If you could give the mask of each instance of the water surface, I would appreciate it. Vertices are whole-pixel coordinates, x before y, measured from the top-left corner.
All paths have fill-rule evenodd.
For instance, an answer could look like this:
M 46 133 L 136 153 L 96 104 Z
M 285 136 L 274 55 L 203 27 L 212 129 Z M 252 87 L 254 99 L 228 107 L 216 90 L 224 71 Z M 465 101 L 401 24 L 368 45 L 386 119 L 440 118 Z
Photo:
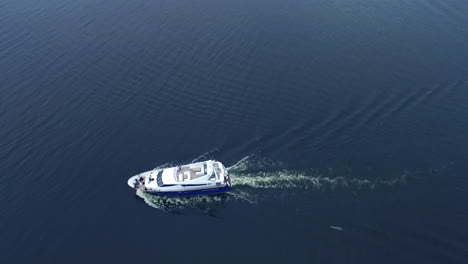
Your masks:
M 32 263 L 134 262 L 138 261 L 228 263 L 248 262 L 347 263 L 464 263 L 468 261 L 467 165 L 468 149 L 468 7 L 467 1 L 297 0 L 213 1 L 107 0 L 1 0 L 0 7 L 0 243 L 2 263 Z M 136 193 L 125 184 L 129 176 L 159 166 L 167 166 L 214 158 L 229 166 L 234 186 L 232 192 L 222 195 L 181 199 L 169 199 Z

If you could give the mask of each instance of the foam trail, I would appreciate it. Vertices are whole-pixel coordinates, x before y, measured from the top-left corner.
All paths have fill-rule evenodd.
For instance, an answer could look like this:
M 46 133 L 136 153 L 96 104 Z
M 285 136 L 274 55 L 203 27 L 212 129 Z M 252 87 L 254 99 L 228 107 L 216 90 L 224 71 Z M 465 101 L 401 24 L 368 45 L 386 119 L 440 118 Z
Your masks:
M 366 188 L 373 189 L 379 185 L 391 186 L 395 184 L 405 183 L 407 175 L 405 174 L 402 175 L 389 180 L 384 180 L 378 179 L 374 180 L 351 178 L 347 178 L 340 176 L 335 177 L 321 176 L 318 174 L 307 174 L 286 170 L 274 172 L 263 172 L 240 174 L 232 173 L 232 179 L 233 187 L 246 186 L 253 188 L 260 189 L 312 189 L 321 190 L 325 188 L 334 189 L 338 187 L 353 188 Z
M 240 187 L 249 187 L 259 189 L 312 189 L 321 190 L 326 188 L 330 189 L 334 189 L 338 187 L 351 188 L 366 188 L 373 189 L 379 185 L 386 186 L 390 186 L 406 182 L 407 174 L 406 172 L 400 176 L 385 180 L 379 179 L 374 180 L 353 178 L 338 176 L 334 177 L 330 176 L 324 176 L 319 172 L 311 169 L 301 171 L 295 170 L 281 169 L 284 165 L 280 162 L 276 162 L 254 156 L 247 156 L 228 168 L 232 179 L 233 188 Z

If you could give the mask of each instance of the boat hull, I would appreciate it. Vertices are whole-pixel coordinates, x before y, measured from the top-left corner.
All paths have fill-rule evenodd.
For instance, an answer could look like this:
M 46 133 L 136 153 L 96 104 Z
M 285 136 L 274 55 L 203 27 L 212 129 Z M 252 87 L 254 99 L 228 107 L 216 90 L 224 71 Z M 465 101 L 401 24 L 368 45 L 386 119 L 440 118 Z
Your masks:
M 144 191 L 146 193 L 158 196 L 175 197 L 186 197 L 202 195 L 216 194 L 228 192 L 231 188 L 231 186 L 227 185 L 225 185 L 225 186 L 217 188 L 212 188 L 195 190 L 183 191 L 160 192 L 156 192 Z

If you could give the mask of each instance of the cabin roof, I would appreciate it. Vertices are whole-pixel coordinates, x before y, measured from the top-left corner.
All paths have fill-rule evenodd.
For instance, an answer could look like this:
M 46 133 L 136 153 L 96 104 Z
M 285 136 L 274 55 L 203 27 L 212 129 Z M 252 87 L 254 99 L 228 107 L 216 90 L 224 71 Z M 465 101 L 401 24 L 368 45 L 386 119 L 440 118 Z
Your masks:
M 215 164 L 215 168 L 213 168 L 214 163 L 210 159 L 210 161 L 194 163 L 192 164 L 162 169 L 157 169 L 151 172 L 148 176 L 146 181 L 146 185 L 151 188 L 160 187 L 166 185 L 186 185 L 201 183 L 205 183 L 220 180 L 220 173 L 222 173 L 218 164 Z M 214 170 L 218 171 L 215 175 Z
M 177 183 L 174 176 L 175 172 L 175 168 L 167 168 L 166 170 L 165 168 L 162 174 L 162 181 L 164 185 L 171 184 L 177 184 Z

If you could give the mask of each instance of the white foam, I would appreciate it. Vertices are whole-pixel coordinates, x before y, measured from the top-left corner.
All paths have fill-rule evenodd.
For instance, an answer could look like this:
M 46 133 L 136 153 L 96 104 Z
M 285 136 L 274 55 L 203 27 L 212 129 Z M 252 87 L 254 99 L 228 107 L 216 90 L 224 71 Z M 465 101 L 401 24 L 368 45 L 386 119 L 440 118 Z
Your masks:
M 261 172 L 253 174 L 246 174 L 242 175 L 236 174 L 232 174 L 232 180 L 233 187 L 240 186 L 247 186 L 259 189 L 295 189 L 299 188 L 304 189 L 313 189 L 320 190 L 325 188 L 334 189 L 338 187 L 353 188 L 365 188 L 374 189 L 376 186 L 381 185 L 391 186 L 395 184 L 404 183 L 406 179 L 406 175 L 403 175 L 390 180 L 384 180 L 378 179 L 374 180 L 350 178 L 340 177 L 328 177 L 308 175 L 287 171 L 282 171 L 278 172 L 271 172 L 265 173 Z
M 341 231 L 344 229 L 342 227 L 338 226 L 329 226 L 330 228 L 336 230 Z
M 165 211 L 171 211 L 179 209 L 188 208 L 199 208 L 203 209 L 207 206 L 211 206 L 218 205 L 227 199 L 223 196 L 217 195 L 202 196 L 184 197 L 172 197 L 158 196 L 150 194 L 137 190 L 136 195 L 143 199 L 145 203 L 154 208 L 159 209 Z

